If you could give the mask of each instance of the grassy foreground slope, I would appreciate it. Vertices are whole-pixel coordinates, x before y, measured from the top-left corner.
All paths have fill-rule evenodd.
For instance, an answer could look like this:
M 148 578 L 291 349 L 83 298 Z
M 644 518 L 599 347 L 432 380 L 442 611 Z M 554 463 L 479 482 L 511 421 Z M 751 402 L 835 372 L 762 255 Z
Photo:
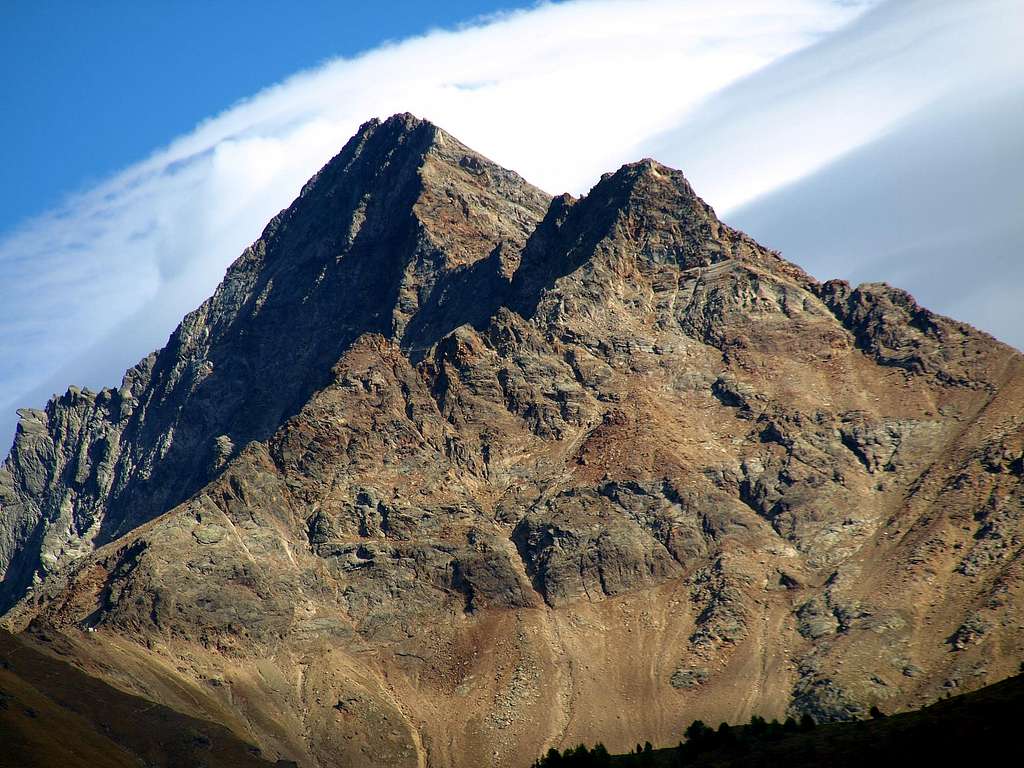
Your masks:
M 10 634 L 0 631 L 0 768 L 118 768 L 200 766 L 208 768 L 266 768 L 274 764 L 260 758 L 258 749 L 247 745 L 222 726 L 192 718 L 139 697 L 122 692 L 64 662 L 40 652 Z

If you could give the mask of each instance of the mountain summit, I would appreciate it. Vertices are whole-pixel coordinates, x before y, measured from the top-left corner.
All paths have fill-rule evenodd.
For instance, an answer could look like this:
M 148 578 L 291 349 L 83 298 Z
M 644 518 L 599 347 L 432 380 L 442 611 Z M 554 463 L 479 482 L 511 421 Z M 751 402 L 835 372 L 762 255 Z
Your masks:
M 317 391 L 329 383 L 332 365 L 361 334 L 377 333 L 404 346 L 428 346 L 445 332 L 479 314 L 479 296 L 494 292 L 547 206 L 548 196 L 468 149 L 435 126 L 406 114 L 384 121 L 370 120 L 304 188 L 296 201 L 269 223 L 261 237 L 232 265 L 217 292 L 178 326 L 165 348 L 129 370 L 120 389 L 92 393 L 74 388 L 41 411 L 23 411 L 6 475 L 0 475 L 5 522 L 0 531 L 1 608 L 9 606 L 37 576 L 43 576 L 175 506 L 216 476 L 237 450 L 254 440 L 266 440 Z M 459 280 L 467 285 L 459 297 L 446 302 L 438 291 Z
M 164 347 L 130 370 L 118 390 L 69 390 L 41 411 L 22 411 L 13 449 L 0 475 L 0 596 L 8 629 L 132 695 L 226 727 L 270 757 L 303 765 L 524 766 L 549 747 L 599 740 L 620 751 L 639 738 L 673 744 L 695 716 L 710 722 L 809 713 L 822 720 L 925 704 L 946 691 L 971 689 L 1014 673 L 1024 652 L 1021 558 L 1024 536 L 1024 358 L 980 331 L 920 308 L 908 294 L 885 285 L 823 284 L 719 220 L 679 172 L 646 159 L 604 176 L 585 198 L 550 197 L 425 120 L 399 115 L 366 123 L 236 261 L 213 296 L 183 321 Z

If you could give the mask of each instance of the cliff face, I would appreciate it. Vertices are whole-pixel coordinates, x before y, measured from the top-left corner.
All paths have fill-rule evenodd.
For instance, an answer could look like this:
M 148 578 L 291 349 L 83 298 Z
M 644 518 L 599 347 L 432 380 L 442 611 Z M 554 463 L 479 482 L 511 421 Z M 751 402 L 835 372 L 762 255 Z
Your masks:
M 407 348 L 432 344 L 461 313 L 460 323 L 484 311 L 478 296 L 497 295 L 525 239 L 547 206 L 547 196 L 481 157 L 435 127 L 407 116 L 384 123 L 370 122 L 304 189 L 293 205 L 270 222 L 260 239 L 233 264 L 215 295 L 183 320 L 166 347 L 128 372 L 121 388 L 94 393 L 73 388 L 42 411 L 23 411 L 12 454 L 0 476 L 0 501 L 3 505 L 0 608 L 10 607 L 36 575 L 44 576 L 176 505 L 218 475 L 239 449 L 254 440 L 266 440 L 318 390 L 330 382 L 330 368 L 361 333 L 381 333 Z M 465 289 L 446 301 L 438 292 L 454 283 Z
M 642 737 L 671 744 L 695 716 L 713 722 L 793 711 L 840 719 L 928 702 L 946 690 L 976 687 L 1015 672 L 1024 649 L 1021 561 L 1024 527 L 1024 360 L 1013 350 L 963 324 L 934 315 L 890 286 L 821 283 L 718 220 L 678 172 L 647 160 L 607 175 L 581 200 L 548 197 L 424 121 L 401 116 L 366 124 L 232 267 L 214 296 L 182 323 L 165 348 L 129 372 L 120 391 L 74 391 L 23 417 L 11 456 L 0 475 L 0 562 L 9 626 L 61 647 L 83 669 L 188 714 L 222 722 L 269 754 L 309 765 L 526 765 L 547 746 L 602 739 L 616 750 Z

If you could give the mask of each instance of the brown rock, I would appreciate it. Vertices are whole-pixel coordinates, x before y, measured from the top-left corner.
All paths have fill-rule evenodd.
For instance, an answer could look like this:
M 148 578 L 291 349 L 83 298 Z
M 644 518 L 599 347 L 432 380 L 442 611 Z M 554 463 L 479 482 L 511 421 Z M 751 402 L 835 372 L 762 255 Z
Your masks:
M 182 712 L 225 724 L 240 736 L 302 765 L 527 765 L 547 747 L 602 740 L 614 752 L 642 739 L 672 744 L 696 716 L 710 723 L 809 712 L 820 718 L 858 718 L 884 697 L 887 713 L 936 698 L 948 679 L 973 688 L 1015 672 L 1024 648 L 1024 480 L 1024 361 L 1016 351 L 973 329 L 926 311 L 898 289 L 818 282 L 718 219 L 678 172 L 646 160 L 605 176 L 586 197 L 551 199 L 428 123 L 400 116 L 366 124 L 232 267 L 214 297 L 186 319 L 165 348 L 129 373 L 120 391 L 74 391 L 22 417 L 13 453 L 0 474 L 0 559 L 9 626 L 66 648 L 82 669 Z

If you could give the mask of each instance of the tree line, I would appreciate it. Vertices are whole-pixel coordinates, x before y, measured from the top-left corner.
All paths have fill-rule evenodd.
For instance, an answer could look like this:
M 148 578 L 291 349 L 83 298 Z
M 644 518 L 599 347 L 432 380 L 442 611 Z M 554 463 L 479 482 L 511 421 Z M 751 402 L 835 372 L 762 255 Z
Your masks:
M 675 765 L 684 766 L 703 753 L 722 746 L 753 746 L 761 740 L 769 741 L 781 738 L 787 734 L 810 731 L 816 727 L 815 719 L 807 713 L 798 721 L 791 717 L 781 723 L 777 720 L 768 721 L 757 715 L 753 716 L 748 725 L 735 727 L 723 722 L 715 729 L 698 720 L 693 721 L 686 729 L 681 740 L 675 750 Z M 625 755 L 613 757 L 601 742 L 589 748 L 581 744 L 562 751 L 552 748 L 533 764 L 533 768 L 602 768 L 613 765 L 645 767 L 656 765 L 654 749 L 649 741 L 643 745 L 637 744 L 635 750 Z M 666 765 L 663 759 L 659 764 Z

